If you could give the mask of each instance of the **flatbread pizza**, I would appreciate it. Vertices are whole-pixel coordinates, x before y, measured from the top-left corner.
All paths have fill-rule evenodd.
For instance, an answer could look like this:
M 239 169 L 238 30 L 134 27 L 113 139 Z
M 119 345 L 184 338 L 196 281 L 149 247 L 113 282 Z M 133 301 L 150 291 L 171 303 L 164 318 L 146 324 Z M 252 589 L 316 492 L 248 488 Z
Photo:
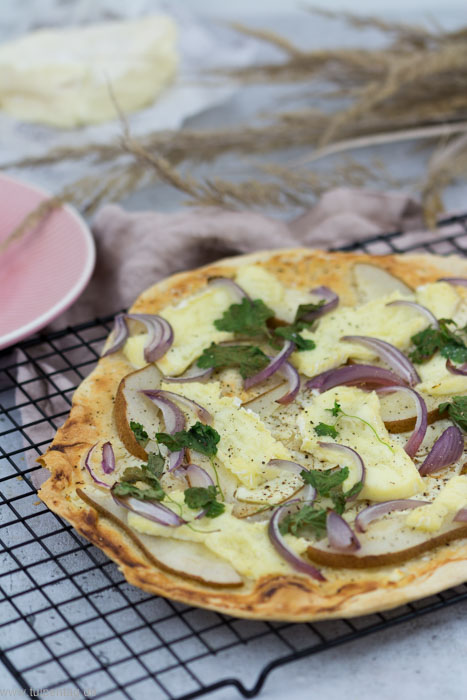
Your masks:
M 38 493 L 45 503 L 116 562 L 128 581 L 146 591 L 240 617 L 300 621 L 360 615 L 390 608 L 458 584 L 467 578 L 467 476 L 464 472 L 464 438 L 467 422 L 467 262 L 461 258 L 424 255 L 383 256 L 292 249 L 239 256 L 167 278 L 141 294 L 127 314 L 119 314 L 96 368 L 76 390 L 70 415 L 39 462 L 52 473 Z

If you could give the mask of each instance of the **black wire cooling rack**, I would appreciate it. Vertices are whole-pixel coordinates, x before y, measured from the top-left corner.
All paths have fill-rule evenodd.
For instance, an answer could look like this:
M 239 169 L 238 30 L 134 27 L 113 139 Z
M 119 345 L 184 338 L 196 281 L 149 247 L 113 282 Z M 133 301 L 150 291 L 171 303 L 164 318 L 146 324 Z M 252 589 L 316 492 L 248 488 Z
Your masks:
M 92 369 L 111 326 L 110 317 L 28 340 L 14 349 L 0 352 L 0 550 L 0 658 L 23 689 L 64 688 L 75 695 L 150 700 L 166 699 L 187 700 L 230 685 L 246 698 L 257 695 L 271 670 L 298 659 L 356 639 L 467 599 L 466 584 L 389 612 L 345 620 L 303 624 L 240 620 L 155 597 L 129 585 L 112 562 L 39 501 L 33 483 L 38 467 L 34 460 L 41 454 L 68 413 L 73 390 Z M 399 233 L 385 234 L 345 248 L 378 254 L 421 251 L 443 254 L 467 252 L 467 213 L 441 221 L 437 232 L 405 235 Z

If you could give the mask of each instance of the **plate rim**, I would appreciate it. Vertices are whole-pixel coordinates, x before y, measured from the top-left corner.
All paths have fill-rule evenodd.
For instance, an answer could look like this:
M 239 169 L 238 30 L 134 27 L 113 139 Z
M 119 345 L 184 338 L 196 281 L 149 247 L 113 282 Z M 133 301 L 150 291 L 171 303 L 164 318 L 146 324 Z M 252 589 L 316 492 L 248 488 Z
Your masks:
M 31 321 L 8 333 L 0 336 L 0 350 L 7 348 L 26 338 L 55 319 L 70 306 L 76 300 L 87 285 L 94 270 L 96 259 L 96 248 L 94 239 L 89 226 L 75 208 L 68 204 L 60 206 L 78 225 L 78 229 L 82 233 L 85 244 L 86 261 L 76 282 L 61 299 L 44 312 Z M 38 186 L 6 174 L 0 172 L 0 180 L 7 180 L 19 186 L 33 191 L 48 199 L 53 196 L 47 191 Z

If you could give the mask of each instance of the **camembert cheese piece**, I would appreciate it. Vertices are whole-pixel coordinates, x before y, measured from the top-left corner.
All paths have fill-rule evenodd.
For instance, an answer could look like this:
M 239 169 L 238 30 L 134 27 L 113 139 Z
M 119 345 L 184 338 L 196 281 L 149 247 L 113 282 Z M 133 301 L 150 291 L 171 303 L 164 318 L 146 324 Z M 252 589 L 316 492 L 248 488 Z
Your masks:
M 461 475 L 452 477 L 436 497 L 431 505 L 424 506 L 414 509 L 407 517 L 405 522 L 406 526 L 415 528 L 415 529 L 428 532 L 434 532 L 442 528 L 442 526 L 449 523 L 460 509 L 467 506 L 467 475 Z
M 298 420 L 302 438 L 302 449 L 309 452 L 316 458 L 332 467 L 337 465 L 349 467 L 350 474 L 343 487 L 346 491 L 357 482 L 357 469 L 349 456 L 319 446 L 317 442 L 334 442 L 350 447 L 359 453 L 366 465 L 366 477 L 364 486 L 358 497 L 378 501 L 382 501 L 413 496 L 423 489 L 423 482 L 416 467 L 401 445 L 392 440 L 386 429 L 381 417 L 379 399 L 375 392 L 368 393 L 356 388 L 348 387 L 337 387 L 318 396 L 314 396 L 304 403 L 304 411 Z M 335 438 L 317 436 L 314 429 L 319 423 L 334 424 L 339 434 Z M 336 400 L 344 413 L 357 417 L 351 418 L 342 415 L 337 419 L 330 413 Z
M 273 436 L 256 414 L 240 406 L 237 398 L 220 396 L 220 383 L 216 381 L 205 384 L 196 382 L 184 384 L 162 383 L 162 389 L 169 390 L 199 403 L 213 415 L 212 427 L 220 434 L 217 457 L 224 467 L 236 476 L 243 485 L 249 488 L 257 487 L 267 480 L 277 475 L 277 470 L 268 468 L 267 464 L 272 459 L 291 459 L 289 451 L 278 441 Z
M 169 16 L 157 15 L 136 19 L 109 22 L 74 28 L 41 29 L 0 46 L 0 108 L 17 119 L 67 128 L 97 123 L 118 117 L 115 101 L 124 113 L 138 110 L 152 103 L 163 89 L 174 77 L 178 61 L 176 46 L 177 27 Z

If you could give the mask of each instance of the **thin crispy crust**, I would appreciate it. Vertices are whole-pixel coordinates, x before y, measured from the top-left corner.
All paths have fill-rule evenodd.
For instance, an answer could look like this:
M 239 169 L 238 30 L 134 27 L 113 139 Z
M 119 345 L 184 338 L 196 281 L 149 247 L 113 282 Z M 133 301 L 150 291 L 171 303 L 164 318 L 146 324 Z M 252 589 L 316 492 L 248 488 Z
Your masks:
M 112 355 L 100 360 L 96 368 L 76 391 L 70 415 L 46 452 L 39 460 L 52 474 L 38 494 L 51 509 L 65 518 L 84 536 L 114 560 L 130 583 L 150 592 L 190 604 L 220 611 L 241 617 L 297 621 L 356 616 L 394 607 L 458 584 L 467 579 L 467 539 L 462 539 L 439 547 L 396 568 L 384 567 L 358 571 L 323 569 L 328 580 L 322 583 L 301 575 L 278 575 L 264 577 L 239 589 L 215 589 L 157 569 L 137 546 L 115 524 L 99 515 L 95 509 L 75 497 L 76 488 L 83 484 L 82 464 L 83 456 L 102 434 L 116 434 L 112 407 L 119 382 L 132 368 L 120 356 Z M 287 284 L 309 288 L 324 284 L 338 292 L 344 304 L 353 304 L 357 299 L 351 270 L 356 262 L 367 262 L 385 269 L 413 287 L 447 276 L 467 276 L 467 262 L 461 258 L 418 255 L 376 257 L 342 253 L 330 253 L 305 249 L 269 251 L 227 259 L 206 267 L 176 275 L 151 287 L 139 297 L 132 308 L 133 312 L 156 313 L 165 306 L 197 291 L 213 276 L 233 276 L 238 266 L 254 263 L 263 265 Z

